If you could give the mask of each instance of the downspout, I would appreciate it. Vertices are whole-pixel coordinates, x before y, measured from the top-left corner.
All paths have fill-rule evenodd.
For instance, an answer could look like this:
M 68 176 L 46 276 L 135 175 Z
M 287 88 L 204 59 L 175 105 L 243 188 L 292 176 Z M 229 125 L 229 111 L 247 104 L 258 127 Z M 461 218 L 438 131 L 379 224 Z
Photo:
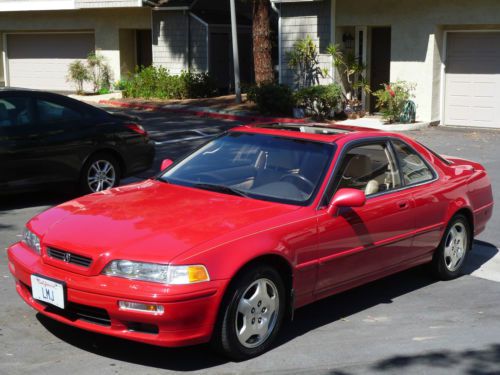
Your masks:
M 278 15 L 278 43 L 279 57 L 278 64 L 279 82 L 281 85 L 282 81 L 282 28 L 281 7 L 281 2 L 280 4 L 280 8 L 278 9 L 275 2 L 271 0 L 271 7 L 274 12 Z

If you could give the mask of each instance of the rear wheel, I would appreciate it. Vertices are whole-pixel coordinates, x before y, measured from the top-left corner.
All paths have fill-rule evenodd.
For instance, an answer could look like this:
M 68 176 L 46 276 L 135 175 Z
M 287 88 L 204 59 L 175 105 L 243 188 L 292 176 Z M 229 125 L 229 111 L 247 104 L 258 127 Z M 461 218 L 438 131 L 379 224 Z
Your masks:
M 432 271 L 439 279 L 444 280 L 454 279 L 462 274 L 464 264 L 472 244 L 471 228 L 467 218 L 460 214 L 453 217 L 448 225 L 442 240 L 434 255 L 432 266 Z
M 221 307 L 220 319 L 215 329 L 213 343 L 216 349 L 223 354 L 235 360 L 242 360 L 257 356 L 265 352 L 273 342 L 283 322 L 286 303 L 286 297 L 284 284 L 280 275 L 274 268 L 267 266 L 260 266 L 254 269 L 250 269 L 239 276 L 235 283 L 230 289 Z
M 107 153 L 101 153 L 93 156 L 86 162 L 82 170 L 81 176 L 80 187 L 81 192 L 85 194 L 99 192 L 113 188 L 119 185 L 121 172 L 119 163 L 115 157 Z

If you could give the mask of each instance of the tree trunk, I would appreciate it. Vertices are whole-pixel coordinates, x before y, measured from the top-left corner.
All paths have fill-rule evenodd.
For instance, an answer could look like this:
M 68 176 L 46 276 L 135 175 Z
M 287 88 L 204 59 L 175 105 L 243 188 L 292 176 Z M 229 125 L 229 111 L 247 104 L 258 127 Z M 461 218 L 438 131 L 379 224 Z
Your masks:
M 270 19 L 269 11 L 270 5 L 269 0 L 253 0 L 253 48 L 254 62 L 255 80 L 258 85 L 274 81 L 274 76 L 271 52 L 272 50 L 271 40 Z

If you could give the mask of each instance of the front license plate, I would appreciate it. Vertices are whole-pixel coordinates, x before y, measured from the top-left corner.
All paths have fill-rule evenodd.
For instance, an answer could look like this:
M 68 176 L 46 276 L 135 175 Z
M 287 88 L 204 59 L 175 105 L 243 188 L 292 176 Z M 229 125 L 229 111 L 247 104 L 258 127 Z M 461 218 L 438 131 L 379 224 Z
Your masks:
M 61 309 L 65 308 L 64 284 L 42 277 L 35 275 L 31 275 L 32 293 L 33 298 L 40 301 L 59 307 Z

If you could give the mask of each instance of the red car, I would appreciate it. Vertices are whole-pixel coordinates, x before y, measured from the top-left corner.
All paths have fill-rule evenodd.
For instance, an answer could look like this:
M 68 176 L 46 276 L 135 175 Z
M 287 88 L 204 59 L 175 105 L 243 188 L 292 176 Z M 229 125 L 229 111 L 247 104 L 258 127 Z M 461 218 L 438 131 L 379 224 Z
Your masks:
M 493 210 L 492 188 L 485 169 L 479 164 L 458 158 L 442 157 L 403 135 L 314 125 L 261 124 L 237 128 L 211 141 L 177 163 L 164 162 L 165 170 L 155 179 L 83 197 L 48 210 L 32 219 L 27 225 L 23 240 L 8 248 L 9 268 L 15 278 L 17 291 L 26 303 L 48 317 L 86 330 L 165 347 L 182 346 L 209 342 L 231 358 L 242 359 L 262 354 L 271 345 L 286 318 L 291 318 L 294 309 L 351 288 L 427 262 L 440 279 L 452 279 L 459 275 L 475 236 L 484 230 Z

